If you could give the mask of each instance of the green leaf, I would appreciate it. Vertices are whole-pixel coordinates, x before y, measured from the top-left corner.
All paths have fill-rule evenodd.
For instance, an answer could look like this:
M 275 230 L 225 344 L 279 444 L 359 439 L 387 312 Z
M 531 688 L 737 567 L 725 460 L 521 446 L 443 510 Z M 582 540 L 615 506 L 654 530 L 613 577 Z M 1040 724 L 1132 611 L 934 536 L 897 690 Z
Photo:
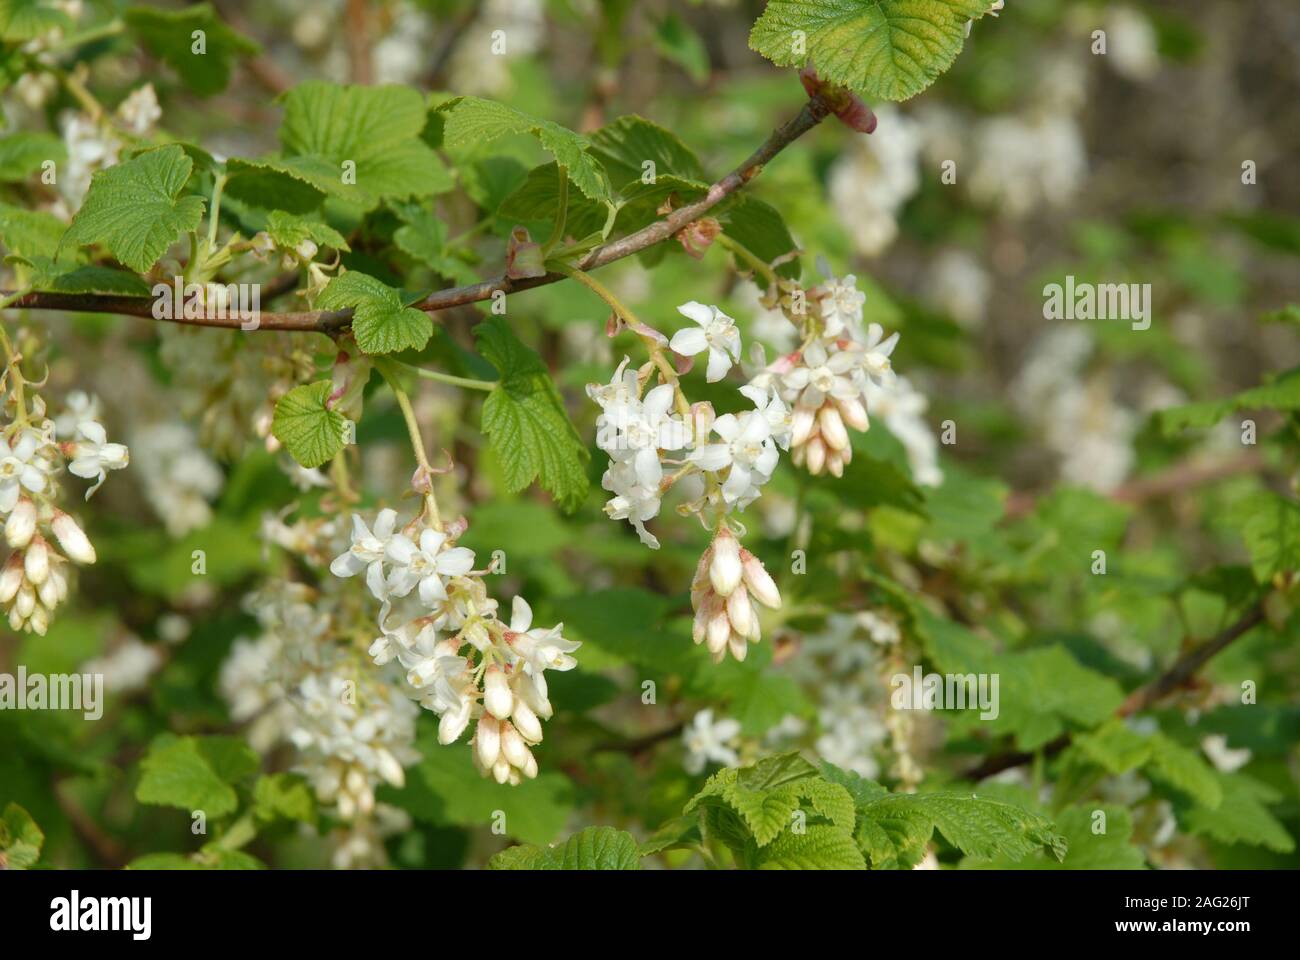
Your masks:
M 1275 575 L 1300 569 L 1300 504 L 1271 492 L 1261 492 L 1241 502 L 1233 509 L 1233 521 L 1238 528 L 1250 554 L 1251 567 L 1257 581 L 1262 584 L 1271 582 Z
M 1172 407 L 1157 411 L 1155 418 L 1163 434 L 1168 437 L 1176 436 L 1187 428 L 1209 428 L 1234 411 L 1256 410 L 1263 409 L 1282 411 L 1300 410 L 1300 368 L 1294 368 L 1276 375 L 1262 384 L 1225 398 Z
M 289 249 L 294 248 L 305 240 L 310 240 L 320 246 L 342 251 L 351 250 L 345 238 L 332 227 L 320 220 L 279 210 L 273 210 L 268 217 L 266 231 L 278 247 Z
M 1144 765 L 1151 756 L 1154 746 L 1153 739 L 1132 730 L 1120 720 L 1116 719 L 1107 722 L 1094 731 L 1075 736 L 1072 743 L 1085 756 L 1111 774 L 1118 775 Z
M 536 779 L 526 780 L 517 786 L 503 785 L 483 776 L 474 768 L 469 751 L 463 744 L 444 746 L 437 743 L 436 732 L 432 725 L 424 729 L 416 745 L 424 757 L 418 764 L 407 769 L 407 785 L 400 790 L 385 789 L 379 797 L 406 810 L 414 817 L 427 823 L 485 829 L 496 826 L 503 813 L 505 835 L 530 843 L 546 844 L 558 837 L 572 813 L 573 789 L 568 779 L 557 773 L 544 771 Z
M 936 793 L 932 794 L 892 794 L 868 803 L 862 810 L 863 820 L 875 823 L 892 838 L 905 835 L 907 851 L 914 855 L 916 838 L 925 833 L 924 824 L 937 828 L 950 843 L 966 855 L 982 859 L 1008 858 L 1015 861 L 1040 848 L 1047 849 L 1059 859 L 1064 857 L 1068 845 L 1044 817 L 1002 801 L 979 797 L 973 794 Z
M 5 808 L 0 821 L 0 869 L 25 870 L 35 865 L 39 859 L 44 840 L 44 834 L 28 812 L 16 803 L 10 802 Z
M 51 214 L 41 211 L 30 211 L 0 202 L 0 245 L 12 254 L 27 258 L 44 257 L 53 258 L 58 250 L 60 241 L 67 229 L 67 225 Z
M 800 834 L 789 830 L 757 853 L 756 867 L 763 870 L 860 870 L 866 868 L 865 860 L 852 835 L 848 830 L 828 825 L 809 825 Z
M 343 448 L 348 422 L 339 412 L 328 407 L 333 384 L 328 379 L 295 387 L 277 401 L 272 422 L 272 433 L 280 441 L 299 464 L 309 468 L 318 467 L 332 459 Z
M 188 88 L 198 95 L 206 97 L 220 92 L 228 85 L 233 64 L 241 57 L 256 54 L 261 50 L 258 44 L 227 26 L 208 3 L 199 3 L 174 11 L 138 6 L 129 8 L 124 15 L 127 24 L 151 53 L 174 68 Z M 202 31 L 202 47 L 198 46 L 201 39 L 194 36 L 195 31 Z
M 283 819 L 312 823 L 316 820 L 315 796 L 309 784 L 300 776 L 288 773 L 279 773 L 271 775 L 259 777 L 254 785 L 253 798 L 255 817 L 262 822 Z
M 67 159 L 67 152 L 63 141 L 50 134 L 34 132 L 19 132 L 0 138 L 0 182 L 22 182 L 41 170 L 41 165 L 49 159 L 60 165 Z
M 343 86 L 314 81 L 297 86 L 284 95 L 285 115 L 280 134 L 285 156 L 278 161 L 265 161 L 273 168 L 290 173 L 328 194 L 369 209 L 385 198 L 423 197 L 445 192 L 454 186 L 454 180 L 434 151 L 420 137 L 428 116 L 424 100 L 416 90 L 394 85 L 377 87 Z
M 702 841 L 699 816 L 694 814 L 686 814 L 672 819 L 663 824 L 653 835 L 640 845 L 639 852 L 642 857 L 672 849 L 693 847 Z
M 705 184 L 706 175 L 695 153 L 674 134 L 662 127 L 638 115 L 624 115 L 591 133 L 590 151 L 601 160 L 612 184 L 620 191 L 632 183 L 640 183 L 646 172 L 645 163 L 652 161 L 654 177 L 669 176 Z
M 151 295 L 151 288 L 147 282 L 134 274 L 112 268 L 95 265 L 82 265 L 38 256 L 26 258 L 8 258 L 25 264 L 32 270 L 29 284 L 33 290 L 73 294 L 90 294 L 147 297 Z
M 180 196 L 194 165 L 180 146 L 174 144 L 145 152 L 132 159 L 95 173 L 85 199 L 63 239 L 83 245 L 99 244 L 104 246 L 122 263 L 138 273 L 146 272 L 181 235 L 196 229 L 203 215 L 205 200 L 195 196 Z
M 586 138 L 551 121 L 536 118 L 498 102 L 477 97 L 460 97 L 439 105 L 438 111 L 445 116 L 444 143 L 452 148 L 487 143 L 507 134 L 528 134 L 534 136 L 566 171 L 572 184 L 590 199 L 604 201 L 610 198 L 609 186 L 599 162 L 587 151 L 590 145 Z
M 301 172 L 274 158 L 258 160 L 232 157 L 226 161 L 227 182 L 225 196 L 263 210 L 277 210 L 292 214 L 317 216 L 326 192 L 318 187 Z
M 507 485 L 513 493 L 523 489 L 536 480 L 553 494 L 562 508 L 572 513 L 587 496 L 588 482 L 585 466 L 590 454 L 567 416 L 561 397 L 540 357 L 517 339 L 502 317 L 494 316 L 474 328 L 480 352 L 497 370 L 501 380 L 484 402 L 481 423 L 505 475 Z
M 1267 805 L 1276 803 L 1282 799 L 1280 794 L 1269 786 L 1242 774 L 1222 774 L 1218 775 L 1222 799 L 1217 809 L 1195 806 L 1181 814 L 1179 819 L 1193 833 L 1210 837 L 1220 842 L 1230 844 L 1240 843 L 1265 847 L 1278 853 L 1291 853 L 1295 848 L 1295 842 L 1286 829 L 1268 809 Z
M 718 217 L 724 225 L 724 232 L 767 263 L 771 263 L 799 249 L 777 208 L 753 196 L 743 193 L 734 195 L 718 209 Z M 801 274 L 801 266 L 797 258 L 781 264 L 776 270 L 779 275 L 796 280 Z
M 1222 793 L 1214 770 L 1194 750 L 1183 746 L 1163 735 L 1157 735 L 1152 738 L 1152 749 L 1149 772 L 1155 778 L 1165 782 L 1191 797 L 1197 804 L 1210 809 L 1218 808 L 1222 799 Z
M 771 757 L 766 758 L 751 766 L 742 769 L 737 776 L 737 784 L 747 790 L 756 791 L 770 790 L 811 777 L 817 776 L 817 768 L 796 752 L 788 752 Z
M 856 810 L 861 810 L 869 803 L 888 794 L 888 790 L 883 786 L 865 778 L 854 772 L 845 770 L 827 761 L 822 761 L 819 768 L 821 776 L 828 782 L 842 786 L 848 791 Z
M 73 22 L 66 13 L 55 6 L 52 0 L 0 0 L 0 39 L 9 42 L 20 42 L 35 39 L 55 29 L 69 29 Z
M 1057 827 L 1068 843 L 1068 851 L 1063 860 L 1044 855 L 1031 856 L 1020 861 L 1002 857 L 987 861 L 965 858 L 960 865 L 962 869 L 1087 870 L 1094 869 L 1121 870 L 1144 869 L 1145 859 L 1141 850 L 1131 844 L 1133 826 L 1130 812 L 1122 807 L 1111 805 L 1089 805 L 1085 807 L 1071 807 L 1062 812 L 1057 819 Z M 1097 810 L 1105 814 L 1104 822 L 1093 817 Z M 1094 832 L 1094 824 L 1104 824 L 1104 832 Z
M 335 277 L 317 298 L 316 307 L 329 310 L 353 308 L 352 329 L 359 347 L 367 354 L 385 354 L 423 348 L 433 331 L 432 319 L 425 313 L 404 303 L 401 292 L 366 274 L 351 270 Z
M 635 839 L 629 833 L 605 826 L 587 828 L 568 838 L 563 844 L 553 847 L 523 845 L 510 848 L 492 857 L 488 863 L 488 869 L 517 870 L 640 870 L 640 856 Z
M 141 777 L 136 789 L 136 799 L 143 803 L 170 806 L 193 812 L 202 811 L 209 817 L 219 817 L 234 812 L 239 802 L 231 784 L 255 770 L 258 764 L 257 756 L 247 745 L 233 738 L 216 737 L 212 738 L 182 737 L 163 733 L 152 742 L 148 752 L 141 762 Z
M 681 66 L 696 83 L 702 83 L 709 78 L 710 67 L 707 47 L 699 34 L 679 16 L 670 13 L 656 25 L 655 34 L 656 48 L 665 58 Z
M 964 43 L 966 21 L 982 17 L 989 9 L 988 0 L 770 0 L 750 33 L 749 47 L 781 66 L 815 65 L 820 79 L 852 88 L 876 99 L 903 101 L 924 89 L 953 64 Z

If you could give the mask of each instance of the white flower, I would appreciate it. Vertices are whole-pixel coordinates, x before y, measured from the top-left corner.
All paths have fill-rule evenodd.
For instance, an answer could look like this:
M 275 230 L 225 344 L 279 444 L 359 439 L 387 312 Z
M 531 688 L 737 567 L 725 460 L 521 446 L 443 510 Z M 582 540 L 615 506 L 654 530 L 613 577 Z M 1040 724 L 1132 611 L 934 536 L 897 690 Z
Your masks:
M 638 402 L 638 375 L 636 369 L 627 369 L 630 363 L 630 357 L 625 356 L 617 368 L 609 383 L 605 385 L 589 384 L 586 388 L 587 395 L 603 409 L 607 417 L 616 420 L 635 408 Z
M 862 392 L 849 375 L 859 366 L 859 359 L 853 351 L 839 350 L 829 354 L 822 341 L 813 341 L 801 352 L 800 363 L 781 378 L 782 386 L 796 397 L 796 405 L 811 410 L 819 408 L 827 397 L 844 400 L 854 399 Z M 800 442 L 796 435 L 795 442 Z
M 679 313 L 698 324 L 699 328 L 686 328 L 675 333 L 670 341 L 670 349 L 683 356 L 693 356 L 708 350 L 706 380 L 711 383 L 721 380 L 740 357 L 740 336 L 733 319 L 725 315 L 715 306 L 707 306 L 695 301 L 691 301 L 677 308 Z
M 563 623 L 548 629 L 531 629 L 533 614 L 530 606 L 523 597 L 515 596 L 512 607 L 510 643 L 515 652 L 523 659 L 530 669 L 538 674 L 547 669 L 565 672 L 575 668 L 577 660 L 569 654 L 581 647 L 581 642 L 566 640 L 562 635 Z
M 130 93 L 118 107 L 117 114 L 135 136 L 144 137 L 150 133 L 162 115 L 162 111 L 151 83 L 147 83 Z
M 615 435 L 603 437 L 604 447 L 614 460 L 622 461 L 632 456 L 639 483 L 649 487 L 657 487 L 662 477 L 662 465 L 659 458 L 659 450 L 676 451 L 685 446 L 689 436 L 688 426 L 669 412 L 674 402 L 674 388 L 669 384 L 662 384 L 650 391 L 637 408 L 626 408 L 626 416 L 621 423 L 609 424 L 616 427 Z
M 36 455 L 44 442 L 41 435 L 33 430 L 24 430 L 12 446 L 0 436 L 0 513 L 9 513 L 18 502 L 21 487 L 33 493 L 42 493 L 48 485 L 46 461 Z
M 66 411 L 55 418 L 56 435 L 62 437 L 73 437 L 82 423 L 98 421 L 100 414 L 100 401 L 97 397 L 78 390 L 68 394 L 66 398 Z
M 645 485 L 639 482 L 634 464 L 630 462 L 612 462 L 602 478 L 602 487 L 615 495 L 605 505 L 604 510 L 611 519 L 626 519 L 635 528 L 642 543 L 654 550 L 660 546 L 657 538 L 646 530 L 644 523 L 658 515 L 661 504 L 657 483 L 653 485 Z
M 743 506 L 758 496 L 758 487 L 769 479 L 776 466 L 779 457 L 772 435 L 771 425 L 762 412 L 752 411 L 739 415 L 725 414 L 714 421 L 712 429 L 724 442 L 703 445 L 691 453 L 691 459 L 704 471 L 719 471 L 729 466 L 730 470 L 722 488 L 724 500 L 728 503 L 739 502 Z
M 755 403 L 756 412 L 762 415 L 770 425 L 772 438 L 783 450 L 788 449 L 792 430 L 792 415 L 774 388 L 765 390 L 751 384 L 739 387 L 739 392 Z
M 856 288 L 856 277 L 850 274 L 841 279 L 831 277 L 825 285 L 826 296 L 821 305 L 826 335 L 832 337 L 838 336 L 847 329 L 851 332 L 856 331 L 862 320 L 866 295 Z
M 457 576 L 467 573 L 473 568 L 474 556 L 473 551 L 463 547 L 444 548 L 448 539 L 445 533 L 427 528 L 421 533 L 418 546 L 403 534 L 395 534 L 388 544 L 386 553 L 394 568 L 389 578 L 388 587 L 394 596 L 403 597 L 418 585 L 420 601 L 428 605 L 448 598 L 442 576 Z
M 886 338 L 882 327 L 879 323 L 873 323 L 868 326 L 866 341 L 863 347 L 862 368 L 869 378 L 878 384 L 887 382 L 893 375 L 890 359 L 889 359 L 899 340 L 899 334 L 895 332 Z
M 708 763 L 713 762 L 728 766 L 736 766 L 739 762 L 739 756 L 733 745 L 741 730 L 740 722 L 729 718 L 721 718 L 714 722 L 712 708 L 707 708 L 698 712 L 683 732 L 683 742 L 687 752 L 683 765 L 687 773 L 700 774 Z
M 104 483 L 107 471 L 125 468 L 129 463 L 129 450 L 124 444 L 107 442 L 106 432 L 100 423 L 90 420 L 84 420 L 77 425 L 76 433 L 79 438 L 74 444 L 72 461 L 68 465 L 69 472 L 78 477 L 97 481 L 84 495 L 87 500 Z
M 383 563 L 387 547 L 393 536 L 397 517 L 396 510 L 384 509 L 376 516 L 373 534 L 359 514 L 353 514 L 352 543 L 348 550 L 334 559 L 330 567 L 331 573 L 340 578 L 347 578 L 365 570 L 367 586 L 376 599 L 384 600 L 389 593 L 383 570 Z

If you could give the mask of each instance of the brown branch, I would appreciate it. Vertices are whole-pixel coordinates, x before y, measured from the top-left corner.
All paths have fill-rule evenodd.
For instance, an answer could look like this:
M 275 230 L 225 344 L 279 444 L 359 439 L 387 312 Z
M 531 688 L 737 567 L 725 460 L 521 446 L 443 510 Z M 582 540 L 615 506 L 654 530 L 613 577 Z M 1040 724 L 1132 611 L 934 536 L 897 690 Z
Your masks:
M 830 110 L 819 97 L 811 98 L 795 118 L 777 130 L 740 166 L 710 187 L 706 196 L 633 233 L 593 250 L 576 265 L 580 270 L 589 271 L 640 252 L 667 239 L 754 179 L 782 149 L 823 121 Z M 62 310 L 89 313 L 111 313 L 155 319 L 151 298 L 33 292 L 13 302 L 12 308 Z M 565 274 L 549 273 L 540 277 L 514 280 L 501 276 L 474 284 L 437 291 L 416 306 L 430 313 L 491 298 L 497 290 L 509 294 L 564 280 Z M 258 330 L 337 333 L 349 326 L 352 310 L 279 313 L 261 312 Z M 242 321 L 235 317 L 226 319 L 176 318 L 173 322 L 193 325 L 239 329 Z M 0 297 L 8 295 L 9 291 L 0 291 Z
M 1233 624 L 1208 641 L 1187 651 L 1160 677 L 1130 694 L 1116 711 L 1114 716 L 1123 718 L 1146 709 L 1187 683 L 1204 664 L 1232 643 L 1265 620 L 1264 601 L 1261 599 L 1254 604 Z M 992 756 L 963 775 L 967 779 L 980 780 L 1001 772 L 1034 761 L 1035 753 L 1010 752 Z M 1065 733 L 1043 747 L 1041 751 L 1047 757 L 1054 756 L 1070 744 L 1070 733 Z

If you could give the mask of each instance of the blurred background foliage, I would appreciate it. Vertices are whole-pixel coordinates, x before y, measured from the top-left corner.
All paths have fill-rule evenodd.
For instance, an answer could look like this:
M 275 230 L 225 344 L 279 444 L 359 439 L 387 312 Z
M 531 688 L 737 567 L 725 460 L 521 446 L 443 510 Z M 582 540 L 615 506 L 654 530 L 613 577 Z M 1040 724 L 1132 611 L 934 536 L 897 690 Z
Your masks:
M 389 863 L 405 867 L 479 866 L 506 841 L 491 831 L 492 811 L 505 810 L 510 839 L 546 844 L 589 823 L 615 824 L 643 836 L 678 813 L 704 779 L 683 769 L 684 739 L 701 707 L 740 722 L 730 747 L 745 761 L 793 744 L 897 788 L 951 786 L 989 757 L 1025 750 L 1032 758 L 983 782 L 979 791 L 1048 812 L 1072 841 L 1073 866 L 1296 866 L 1298 688 L 1294 617 L 1276 612 L 1128 727 L 1172 745 L 1143 764 L 1124 765 L 1108 747 L 1106 719 L 1191 643 L 1211 638 L 1294 563 L 1295 400 L 1194 417 L 1169 412 L 1236 394 L 1300 363 L 1300 237 L 1300 183 L 1291 170 L 1300 144 L 1300 8 L 1283 0 L 1108 2 L 1010 0 L 999 18 L 978 22 L 954 68 L 914 101 L 876 106 L 880 125 L 868 138 L 828 121 L 784 151 L 749 189 L 783 215 L 811 284 L 818 254 L 867 290 L 866 317 L 903 334 L 894 364 L 930 401 L 922 419 L 937 436 L 951 420 L 956 442 L 939 445 L 940 485 L 919 483 L 906 445 L 876 418 L 842 482 L 782 468 L 749 515 L 750 546 L 778 576 L 786 605 L 748 661 L 715 666 L 690 641 L 688 583 L 706 533 L 667 512 L 655 523 L 664 548 L 652 554 L 601 512 L 599 451 L 592 445 L 591 496 L 569 517 L 537 489 L 511 496 L 477 429 L 477 397 L 422 383 L 418 413 L 457 465 L 443 495 L 472 521 L 464 545 L 508 558 L 495 595 L 527 594 L 539 616 L 584 642 L 577 670 L 551 680 L 557 714 L 538 753 L 542 776 L 513 790 L 479 779 L 464 748 L 441 748 L 425 713 L 406 788 L 380 797 L 402 814 L 384 842 Z M 133 466 L 84 510 L 101 557 L 47 636 L 0 636 L 0 667 L 59 673 L 109 663 L 110 700 L 100 723 L 57 712 L 0 712 L 0 800 L 22 803 L 46 834 L 43 862 L 63 866 L 113 865 L 197 848 L 185 813 L 137 801 L 141 761 L 159 733 L 239 738 L 218 680 L 235 639 L 258 631 L 239 601 L 266 576 L 293 573 L 290 561 L 260 541 L 266 515 L 317 502 L 249 429 L 271 379 L 326 356 L 310 338 L 162 330 L 155 324 L 104 315 L 25 315 L 48 341 L 49 393 L 93 388 L 132 447 Z M 78 48 L 92 90 L 108 105 L 150 80 L 163 107 L 163 129 L 221 155 L 258 156 L 276 146 L 279 89 L 309 79 L 405 84 L 432 93 L 484 95 L 584 132 L 633 112 L 676 132 L 716 179 L 802 105 L 800 82 L 746 47 L 762 3 L 517 0 L 343 3 L 338 0 L 218 2 L 219 16 L 262 49 L 235 64 L 230 86 L 203 96 L 127 37 L 109 36 Z M 463 189 L 437 201 L 446 259 L 436 266 L 393 251 L 400 212 L 384 209 L 351 226 L 345 263 L 408 289 L 431 289 L 498 273 L 513 217 L 492 215 L 544 156 L 530 138 L 509 138 L 450 157 Z M 509 322 L 548 364 L 582 436 L 593 438 L 596 409 L 582 394 L 636 344 L 603 337 L 607 306 L 568 281 L 510 297 Z M 646 321 L 672 329 L 679 302 L 715 302 L 771 350 L 785 344 L 720 246 L 694 260 L 672 243 L 599 273 Z M 328 865 L 337 825 L 292 794 L 293 780 L 253 779 L 294 766 L 283 748 L 231 774 L 241 797 L 287 794 L 245 853 L 275 867 Z M 945 672 L 1000 672 L 1003 711 L 992 725 L 959 713 L 899 718 L 888 709 L 888 674 L 916 663 Z M 399 412 L 373 384 L 357 445 L 364 507 L 392 501 L 410 470 Z M 1153 323 L 1044 320 L 1043 286 L 1065 280 L 1151 284 Z M 480 310 L 449 310 L 422 358 L 452 372 L 483 375 L 469 332 Z M 37 102 L 12 86 L 2 98 L 10 128 L 53 129 L 75 104 L 59 89 Z M 859 613 L 874 610 L 903 632 L 894 647 L 872 641 Z M 1092 836 L 1087 812 L 1102 804 L 1118 829 Z M 82 23 L 114 16 L 116 4 L 86 2 Z M 491 30 L 506 30 L 506 56 L 488 54 Z M 24 184 L 3 183 L 4 201 L 23 203 Z M 1244 418 L 1258 421 L 1258 443 L 1242 444 Z M 206 551 L 206 576 L 191 574 L 194 549 Z M 805 551 L 806 573 L 790 573 L 791 550 Z M 1106 575 L 1091 575 L 1094 550 L 1106 550 Z M 1257 704 L 1241 705 L 1242 681 L 1257 685 Z M 939 842 L 938 861 L 955 866 L 961 857 Z M 1095 54 L 1093 30 L 1106 30 L 1107 53 Z M 711 397 L 699 373 L 691 396 Z

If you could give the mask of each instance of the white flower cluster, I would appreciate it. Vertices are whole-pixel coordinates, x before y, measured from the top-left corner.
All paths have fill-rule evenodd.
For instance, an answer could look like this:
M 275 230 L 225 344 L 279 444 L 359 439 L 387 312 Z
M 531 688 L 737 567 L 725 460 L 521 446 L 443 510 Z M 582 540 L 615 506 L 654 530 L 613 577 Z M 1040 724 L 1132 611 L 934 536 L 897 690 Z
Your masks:
M 301 583 L 274 580 L 246 599 L 246 609 L 257 618 L 262 632 L 255 640 L 239 639 L 221 670 L 220 687 L 236 722 L 250 722 L 249 743 L 262 752 L 286 741 L 299 751 L 295 767 L 311 784 L 319 800 L 342 820 L 355 824 L 367 821 L 378 814 L 374 791 L 384 782 L 400 788 L 405 782 L 404 768 L 420 759 L 413 745 L 418 708 L 400 692 L 392 677 L 373 670 L 354 647 L 337 641 L 348 636 L 346 624 L 354 620 L 356 609 L 342 593 L 323 594 Z M 316 531 L 323 539 L 331 536 L 328 523 Z
M 363 574 L 370 593 L 382 603 L 378 621 L 382 634 L 368 649 L 375 664 L 399 663 L 418 703 L 439 716 L 439 741 L 452 744 L 477 720 L 471 743 L 476 767 L 500 783 L 516 784 L 537 776 L 538 766 L 531 749 L 543 739 L 541 721 L 553 716 L 545 670 L 570 671 L 577 663 L 571 655 L 581 644 L 562 637 L 562 624 L 548 629 L 532 627 L 532 610 L 523 598 L 515 597 L 508 627 L 497 618 L 497 601 L 488 597 L 482 571 L 474 571 L 474 552 L 454 544 L 465 528 L 463 521 L 444 531 L 428 526 L 422 514 L 399 531 L 395 510 L 380 510 L 372 527 L 355 514 L 350 547 L 334 559 L 330 570 L 341 579 Z M 407 608 L 400 616 L 392 613 L 396 606 Z
M 738 662 L 745 659 L 749 642 L 758 642 L 761 636 L 757 603 L 776 609 L 781 606 L 781 598 L 775 583 L 755 556 L 740 546 L 735 536 L 727 526 L 721 525 L 712 543 L 701 556 L 691 587 L 692 606 L 694 610 L 693 639 L 696 644 L 705 643 L 715 663 L 722 661 L 728 651 Z
M 825 471 L 839 478 L 851 460 L 852 450 L 848 428 L 864 432 L 869 427 L 868 412 L 871 391 L 892 390 L 896 378 L 889 359 L 898 341 L 897 332 L 887 337 L 878 322 L 863 327 L 864 294 L 859 291 L 853 274 L 838 280 L 823 264 L 822 270 L 829 280 L 796 299 L 786 296 L 781 303 L 806 332 L 801 348 L 764 367 L 750 382 L 750 387 L 772 392 L 777 401 L 790 408 L 790 445 L 792 461 L 816 476 Z
M 69 411 L 55 420 L 47 419 L 45 403 L 38 394 L 27 398 L 16 383 L 10 389 L 5 409 L 7 423 L 0 431 L 0 517 L 4 517 L 4 537 L 12 551 L 0 571 L 0 602 L 12 630 L 45 634 L 56 606 L 68 597 L 68 576 L 63 566 L 69 561 L 89 565 L 97 560 L 94 548 L 77 521 L 57 507 L 60 491 L 57 476 L 64 469 L 78 477 L 96 480 L 86 493 L 87 500 L 103 482 L 108 471 L 124 468 L 130 459 L 126 446 L 108 441 L 104 427 L 98 421 L 98 402 L 81 392 L 69 395 Z M 5 376 L 21 378 L 15 366 Z

